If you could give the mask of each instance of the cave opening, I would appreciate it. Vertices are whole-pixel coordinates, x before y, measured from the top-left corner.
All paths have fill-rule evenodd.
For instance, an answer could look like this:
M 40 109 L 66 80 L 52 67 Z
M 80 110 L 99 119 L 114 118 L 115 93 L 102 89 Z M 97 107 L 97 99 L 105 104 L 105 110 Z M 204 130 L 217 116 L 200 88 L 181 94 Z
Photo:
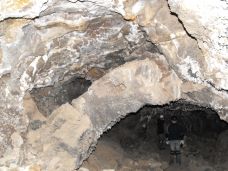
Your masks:
M 71 165 L 65 164 L 70 168 L 78 168 L 82 171 L 111 171 L 120 171 L 141 170 L 145 171 L 154 170 L 184 170 L 185 166 L 190 171 L 195 171 L 199 165 L 202 171 L 219 170 L 227 170 L 227 160 L 223 158 L 228 155 L 227 148 L 227 131 L 228 127 L 226 122 L 219 119 L 219 115 L 213 109 L 204 107 L 189 102 L 192 100 L 179 100 L 172 103 L 170 99 L 179 99 L 179 93 L 175 91 L 174 98 L 163 92 L 171 92 L 178 89 L 180 85 L 164 86 L 156 85 L 156 91 L 151 96 L 151 91 L 145 92 L 152 83 L 151 89 L 154 88 L 154 83 L 157 80 L 149 79 L 147 73 L 152 76 L 150 68 L 156 74 L 160 67 L 155 68 L 156 63 L 146 58 L 144 61 L 135 61 L 131 63 L 127 63 L 107 74 L 91 85 L 91 81 L 81 78 L 75 77 L 67 81 L 60 82 L 52 87 L 39 88 L 31 90 L 31 95 L 38 109 L 44 115 L 44 119 L 39 120 L 37 116 L 30 118 L 29 129 L 29 142 L 34 142 L 34 134 L 40 133 L 46 140 L 45 132 L 49 132 L 50 138 L 46 141 L 38 141 L 37 146 L 43 143 L 48 144 L 48 148 L 47 157 L 54 153 L 59 162 L 63 155 L 67 154 L 66 160 L 71 161 Z M 183 158 L 183 163 L 180 168 L 173 168 L 173 166 L 169 166 L 169 146 L 165 144 L 165 149 L 161 151 L 158 147 L 158 137 L 156 133 L 156 124 L 159 114 L 164 114 L 167 127 L 169 125 L 171 116 L 175 114 L 178 116 L 178 120 L 186 129 L 186 136 L 182 154 Z M 157 104 L 167 104 L 161 106 L 149 105 L 141 106 L 146 103 L 154 103 L 159 96 Z M 131 79 L 119 75 L 126 73 L 133 73 Z M 176 77 L 166 77 L 166 83 Z M 96 150 L 88 157 L 92 150 L 96 146 Z M 54 163 L 54 167 L 59 167 L 58 163 Z M 136 110 L 139 110 L 135 113 L 128 113 Z M 103 134 L 99 140 L 97 146 L 97 139 Z M 115 80 L 114 84 L 109 80 Z M 157 64 L 161 67 L 161 62 Z M 87 158 L 82 165 L 82 161 Z M 135 84 L 139 82 L 144 84 Z M 107 131 L 112 125 L 113 127 Z M 223 160 L 225 164 L 221 164 Z
M 227 144 L 228 125 L 225 121 L 221 120 L 216 112 L 210 108 L 203 107 L 181 101 L 177 101 L 163 106 L 145 105 L 135 113 L 129 113 L 126 117 L 116 124 L 109 130 L 103 134 L 99 140 L 95 150 L 83 164 L 79 170 L 100 171 L 159 171 L 177 171 L 181 170 L 196 171 L 210 171 L 214 170 L 219 171 L 224 171 L 228 169 L 226 161 L 228 150 Z M 164 114 L 165 124 L 165 129 L 170 125 L 170 120 L 173 115 L 177 116 L 179 123 L 185 127 L 185 133 L 184 144 L 181 150 L 182 162 L 181 166 L 177 165 L 169 165 L 169 161 L 170 149 L 168 144 L 165 144 L 165 149 L 159 149 L 157 130 L 157 121 L 160 114 Z
M 62 105 L 67 103 L 71 104 L 73 99 L 76 99 L 88 90 L 92 83 L 91 81 L 81 77 L 74 76 L 72 78 L 58 82 L 52 86 L 43 87 L 37 88 L 33 88 L 29 93 L 28 92 L 24 98 L 24 106 L 25 112 L 27 115 L 29 119 L 29 124 L 28 129 L 33 131 L 37 130 L 46 124 L 47 118 L 51 116 L 52 112 L 59 108 Z
M 46 117 L 50 115 L 53 111 L 63 104 L 68 103 L 66 102 L 71 103 L 72 100 L 77 98 L 88 90 L 92 83 L 91 81 L 81 77 L 74 76 L 66 81 L 59 82 L 52 86 L 45 87 L 41 88 L 35 88 L 30 92 L 31 96 L 35 102 L 39 111 Z

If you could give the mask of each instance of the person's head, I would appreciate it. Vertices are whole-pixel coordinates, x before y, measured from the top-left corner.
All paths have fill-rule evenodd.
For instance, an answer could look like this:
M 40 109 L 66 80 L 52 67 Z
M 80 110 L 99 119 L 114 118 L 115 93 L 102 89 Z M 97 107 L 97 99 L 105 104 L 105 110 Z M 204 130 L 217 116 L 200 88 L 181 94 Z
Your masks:
M 172 116 L 171 119 L 172 124 L 173 123 L 177 123 L 177 116 Z
M 159 119 L 164 120 L 164 115 L 160 114 L 159 117 Z

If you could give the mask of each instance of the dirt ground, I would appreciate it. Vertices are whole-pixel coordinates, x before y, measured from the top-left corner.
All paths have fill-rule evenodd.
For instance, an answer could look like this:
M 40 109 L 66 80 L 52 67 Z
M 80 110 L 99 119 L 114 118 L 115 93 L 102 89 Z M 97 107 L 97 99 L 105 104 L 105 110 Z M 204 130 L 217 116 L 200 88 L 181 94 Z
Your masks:
M 169 165 L 169 147 L 167 144 L 164 150 L 159 150 L 157 143 L 156 138 L 152 139 L 151 138 L 139 139 L 136 141 L 132 141 L 127 139 L 121 140 L 118 136 L 112 135 L 104 135 L 99 141 L 97 145 L 96 149 L 91 155 L 83 164 L 79 171 L 228 171 L 228 164 L 227 160 L 228 156 L 222 156 L 227 159 L 221 163 L 217 158 L 216 149 L 216 139 L 211 139 L 195 137 L 191 137 L 186 138 L 185 144 L 182 150 L 182 162 L 181 166 L 177 164 Z

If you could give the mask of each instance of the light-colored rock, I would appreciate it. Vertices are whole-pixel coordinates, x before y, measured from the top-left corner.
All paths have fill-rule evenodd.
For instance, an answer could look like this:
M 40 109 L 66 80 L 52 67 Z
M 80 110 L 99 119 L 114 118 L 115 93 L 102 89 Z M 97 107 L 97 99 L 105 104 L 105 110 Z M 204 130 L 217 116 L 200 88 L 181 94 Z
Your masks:
M 66 167 L 71 168 L 78 167 L 84 159 L 88 156 L 97 140 L 103 132 L 111 128 L 117 121 L 126 116 L 127 113 L 135 112 L 145 104 L 162 105 L 182 98 L 191 93 L 191 89 L 187 93 L 186 90 L 182 93 L 182 82 L 174 72 L 168 66 L 168 64 L 163 56 L 158 55 L 151 59 L 140 60 L 127 63 L 113 70 L 98 80 L 94 82 L 87 92 L 77 99 L 72 102 L 72 106 L 68 104 L 62 106 L 53 113 L 48 120 L 47 124 L 37 131 L 41 137 L 37 139 L 38 141 L 31 139 L 30 144 L 36 156 L 39 156 L 40 161 L 45 161 L 52 156 L 56 156 L 49 164 L 41 163 L 51 170 L 55 169 L 64 170 Z M 198 95 L 188 97 L 188 101 L 194 101 L 203 105 L 208 104 L 209 101 L 214 99 L 208 98 L 202 90 L 202 96 L 206 96 L 202 98 L 199 90 Z M 77 164 L 69 165 L 63 164 L 68 160 Z M 41 150 L 37 151 L 34 149 L 39 149 L 38 146 L 42 146 Z M 61 156 L 61 160 L 59 160 L 58 156 Z M 217 97 L 214 93 L 213 97 Z M 76 132 L 72 132 L 73 128 Z M 30 158 L 28 161 L 32 161 Z
M 20 167 L 15 166 L 9 167 L 0 167 L 0 170 L 3 171 L 42 171 L 40 166 L 38 165 L 30 165 L 32 166 Z
M 117 14 L 107 16 L 102 18 L 103 13 L 111 13 L 108 11 L 101 10 L 100 14 L 94 14 L 96 9 L 90 2 L 89 6 L 94 9 L 88 13 L 85 11 L 81 13 L 76 11 L 73 13 L 60 11 L 65 8 L 68 9 L 72 6 L 65 6 L 58 12 L 51 14 L 45 11 L 44 16 L 33 20 L 20 19 L 20 15 L 17 19 L 8 19 L 1 22 L 0 42 L 1 46 L 0 81 L 1 99 L 0 97 L 1 104 L 0 108 L 1 114 L 1 128 L 0 150 L 2 155 L 7 148 L 10 148 L 9 144 L 11 135 L 14 131 L 21 132 L 25 132 L 28 125 L 33 125 L 33 121 L 28 124 L 32 113 L 35 127 L 42 124 L 35 122 L 39 120 L 45 121 L 38 114 L 34 114 L 35 111 L 27 111 L 26 105 L 23 100 L 27 90 L 37 87 L 42 87 L 52 85 L 62 78 L 67 80 L 75 74 L 85 76 L 92 80 L 101 77 L 88 72 L 93 68 L 102 68 L 104 73 L 101 76 L 110 69 L 124 63 L 125 61 L 124 56 L 130 61 L 131 57 L 127 49 L 129 45 L 127 38 L 135 46 L 130 48 L 132 50 L 144 45 L 145 39 L 139 30 L 138 26 L 133 23 L 127 23 Z M 79 3 L 83 6 L 77 6 L 78 11 L 80 8 L 87 9 L 88 6 Z M 57 6 L 50 6 L 50 12 L 54 8 L 61 4 L 54 4 Z M 72 73 L 71 75 L 66 74 L 66 70 Z M 133 43 L 137 38 L 137 44 Z
M 78 171 L 90 171 L 86 168 L 85 168 L 81 167 Z
M 227 62 L 228 44 L 228 31 L 227 33 L 228 25 L 228 0 L 222 1 L 210 0 L 205 3 L 205 1 L 199 1 L 195 0 L 191 1 L 185 0 L 168 0 L 171 10 L 177 14 L 179 19 L 182 21 L 184 26 L 189 33 L 197 40 L 199 48 L 201 49 L 204 57 L 205 68 L 204 73 L 206 79 L 213 84 L 219 89 L 228 89 L 228 66 Z
M 32 164 L 53 170 L 78 167 L 91 151 L 90 146 L 94 146 L 98 137 L 129 112 L 134 112 L 147 103 L 154 104 L 165 104 L 181 98 L 200 105 L 214 108 L 224 120 L 228 121 L 227 68 L 227 1 L 196 1 L 164 0 L 139 0 L 129 1 L 123 0 L 111 1 L 98 0 L 84 1 L 68 0 L 64 1 L 56 0 L 2 0 L 0 8 L 0 109 L 1 116 L 0 123 L 0 151 L 1 155 L 0 165 L 10 168 L 16 167 L 16 165 L 26 165 L 19 168 L 26 168 Z M 55 111 L 50 118 L 43 118 L 34 103 L 25 97 L 26 93 L 34 88 L 51 86 L 59 82 L 68 80 L 74 76 L 79 76 L 95 81 L 89 91 L 77 99 L 73 101 L 72 105 L 66 104 Z M 25 140 L 20 138 L 16 142 L 15 138 L 27 133 Z M 170 14 L 168 2 L 170 7 L 178 16 Z M 153 55 L 154 52 L 159 52 L 164 55 Z M 157 47 L 152 46 L 148 41 L 154 43 Z M 76 129 L 77 134 L 71 130 Z M 38 120 L 42 122 L 32 122 Z
M 0 12 L 0 21 L 4 19 L 11 18 L 18 18 L 22 17 L 27 18 L 33 18 L 39 16 L 40 12 L 46 9 L 47 7 L 46 3 L 47 4 L 49 0 L 3 0 L 1 1 Z

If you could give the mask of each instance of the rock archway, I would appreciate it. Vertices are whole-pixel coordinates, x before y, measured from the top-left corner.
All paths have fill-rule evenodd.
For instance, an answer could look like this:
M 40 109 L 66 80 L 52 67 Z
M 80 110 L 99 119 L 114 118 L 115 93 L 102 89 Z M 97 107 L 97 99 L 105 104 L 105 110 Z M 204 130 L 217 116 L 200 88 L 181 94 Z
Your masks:
M 221 1 L 208 0 L 207 4 L 198 1 L 158 0 L 128 0 L 28 0 L 2 0 L 0 8 L 0 109 L 1 114 L 0 125 L 0 167 L 13 169 L 19 167 L 26 169 L 35 164 L 45 170 L 60 170 L 77 168 L 89 154 L 101 134 L 117 122 L 128 113 L 136 111 L 142 106 L 146 104 L 160 105 L 181 99 L 189 103 L 195 103 L 199 105 L 212 108 L 218 112 L 221 119 L 228 121 L 227 68 L 227 0 Z M 83 90 L 84 94 L 71 102 L 62 105 L 51 114 L 55 107 L 44 111 L 49 114 L 44 114 L 42 110 L 38 110 L 36 104 L 30 101 L 29 92 L 41 88 L 49 88 L 68 81 L 74 78 L 82 78 L 92 83 L 91 88 Z M 60 91 L 53 91 L 54 99 Z M 72 97 L 64 99 L 61 104 L 67 99 L 71 101 Z
M 72 105 L 68 103 L 61 106 L 53 112 L 45 125 L 39 129 L 28 133 L 28 149 L 33 153 L 27 161 L 31 162 L 36 155 L 34 162 L 41 165 L 43 169 L 52 170 L 72 170 L 79 167 L 83 160 L 87 158 L 91 152 L 101 134 L 111 128 L 117 122 L 126 116 L 127 113 L 135 112 L 145 104 L 160 105 L 166 104 L 172 101 L 176 101 L 180 99 L 184 99 L 190 103 L 196 103 L 202 106 L 209 106 L 209 99 L 197 101 L 193 98 L 187 97 L 189 93 L 197 92 L 198 96 L 206 96 L 202 90 L 206 87 L 190 82 L 183 82 L 168 65 L 165 59 L 162 55 L 155 55 L 151 58 L 143 59 L 127 63 L 113 70 L 92 84 L 88 91 L 78 98 L 72 101 Z M 190 91 L 185 91 L 187 86 Z M 48 160 L 51 162 L 43 162 Z

